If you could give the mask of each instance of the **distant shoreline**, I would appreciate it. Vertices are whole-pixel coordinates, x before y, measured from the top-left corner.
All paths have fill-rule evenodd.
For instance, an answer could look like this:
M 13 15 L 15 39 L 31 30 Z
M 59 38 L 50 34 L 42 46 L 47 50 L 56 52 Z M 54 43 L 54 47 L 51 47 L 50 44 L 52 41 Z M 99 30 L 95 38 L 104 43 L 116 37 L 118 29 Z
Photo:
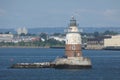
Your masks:
M 65 49 L 65 47 L 61 46 L 63 47 L 60 46 L 59 48 L 58 46 L 56 47 L 44 46 L 45 47 L 41 46 L 43 47 L 39 46 L 40 47 L 36 46 L 0 46 L 0 48 L 45 48 L 58 49 Z M 92 49 L 94 48 L 89 49 L 91 48 L 87 49 L 84 48 L 83 50 L 111 50 L 120 51 L 120 49 L 113 49 L 115 48 L 111 49 L 112 48 L 108 49 L 103 49 L 105 48 L 101 49 L 94 49 L 96 48 Z
M 43 47 L 39 46 L 41 47 L 35 46 L 0 46 L 0 48 L 51 48 L 48 46 Z

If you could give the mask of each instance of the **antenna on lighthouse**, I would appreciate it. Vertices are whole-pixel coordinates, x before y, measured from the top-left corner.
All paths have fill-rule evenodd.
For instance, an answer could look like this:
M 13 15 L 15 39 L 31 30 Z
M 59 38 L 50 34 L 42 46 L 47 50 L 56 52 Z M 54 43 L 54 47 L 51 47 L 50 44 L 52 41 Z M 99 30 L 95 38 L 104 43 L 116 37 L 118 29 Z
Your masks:
M 74 16 L 72 16 L 72 20 L 74 20 Z

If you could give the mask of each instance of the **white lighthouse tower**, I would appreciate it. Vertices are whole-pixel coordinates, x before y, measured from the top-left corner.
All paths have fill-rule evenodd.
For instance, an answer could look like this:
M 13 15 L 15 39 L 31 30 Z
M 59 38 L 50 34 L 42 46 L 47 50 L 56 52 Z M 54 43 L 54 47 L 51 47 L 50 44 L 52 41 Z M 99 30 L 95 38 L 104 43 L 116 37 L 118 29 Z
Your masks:
M 81 47 L 81 36 L 77 26 L 76 21 L 73 16 L 71 20 L 70 19 L 70 24 L 67 30 L 66 37 L 66 44 L 65 48 L 66 50 L 66 54 L 64 54 L 68 57 L 81 57 L 82 56 Z
M 82 56 L 82 52 L 81 49 L 82 51 L 81 46 L 81 36 L 79 31 L 78 26 L 75 19 L 74 18 L 73 16 L 72 19 L 70 21 L 69 27 L 67 28 L 66 33 L 66 37 L 65 52 L 65 56 L 67 57 L 57 58 L 55 61 L 55 67 L 58 68 L 71 68 L 73 69 L 78 68 L 76 69 L 81 68 L 91 68 L 91 64 L 92 66 L 91 62 L 92 61 L 88 58 Z

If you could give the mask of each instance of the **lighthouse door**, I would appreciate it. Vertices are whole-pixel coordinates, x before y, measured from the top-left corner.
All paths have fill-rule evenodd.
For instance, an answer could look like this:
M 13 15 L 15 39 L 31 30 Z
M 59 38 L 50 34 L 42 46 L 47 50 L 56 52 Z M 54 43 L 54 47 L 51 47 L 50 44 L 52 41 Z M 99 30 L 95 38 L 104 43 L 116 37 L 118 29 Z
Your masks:
M 74 52 L 74 57 L 77 57 L 76 52 Z
M 74 45 L 72 45 L 73 56 L 76 57 L 77 57 L 76 52 L 76 46 Z

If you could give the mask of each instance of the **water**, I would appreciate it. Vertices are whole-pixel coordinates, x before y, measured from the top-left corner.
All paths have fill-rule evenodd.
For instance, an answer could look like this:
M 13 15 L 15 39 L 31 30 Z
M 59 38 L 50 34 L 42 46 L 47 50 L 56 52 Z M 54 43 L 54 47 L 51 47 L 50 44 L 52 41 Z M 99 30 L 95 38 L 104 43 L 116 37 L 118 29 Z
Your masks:
M 74 69 L 70 70 L 64 69 L 57 69 L 47 68 L 39 69 L 12 69 L 8 68 L 13 64 L 15 63 L 26 62 L 30 62 L 28 63 L 35 62 L 50 61 L 54 60 L 57 56 L 62 56 L 64 53 L 64 49 L 48 49 L 30 48 L 0 48 L 0 80 L 120 80 L 120 51 L 113 51 L 95 50 L 83 50 L 84 56 L 89 57 L 91 58 L 92 62 L 92 69 Z

